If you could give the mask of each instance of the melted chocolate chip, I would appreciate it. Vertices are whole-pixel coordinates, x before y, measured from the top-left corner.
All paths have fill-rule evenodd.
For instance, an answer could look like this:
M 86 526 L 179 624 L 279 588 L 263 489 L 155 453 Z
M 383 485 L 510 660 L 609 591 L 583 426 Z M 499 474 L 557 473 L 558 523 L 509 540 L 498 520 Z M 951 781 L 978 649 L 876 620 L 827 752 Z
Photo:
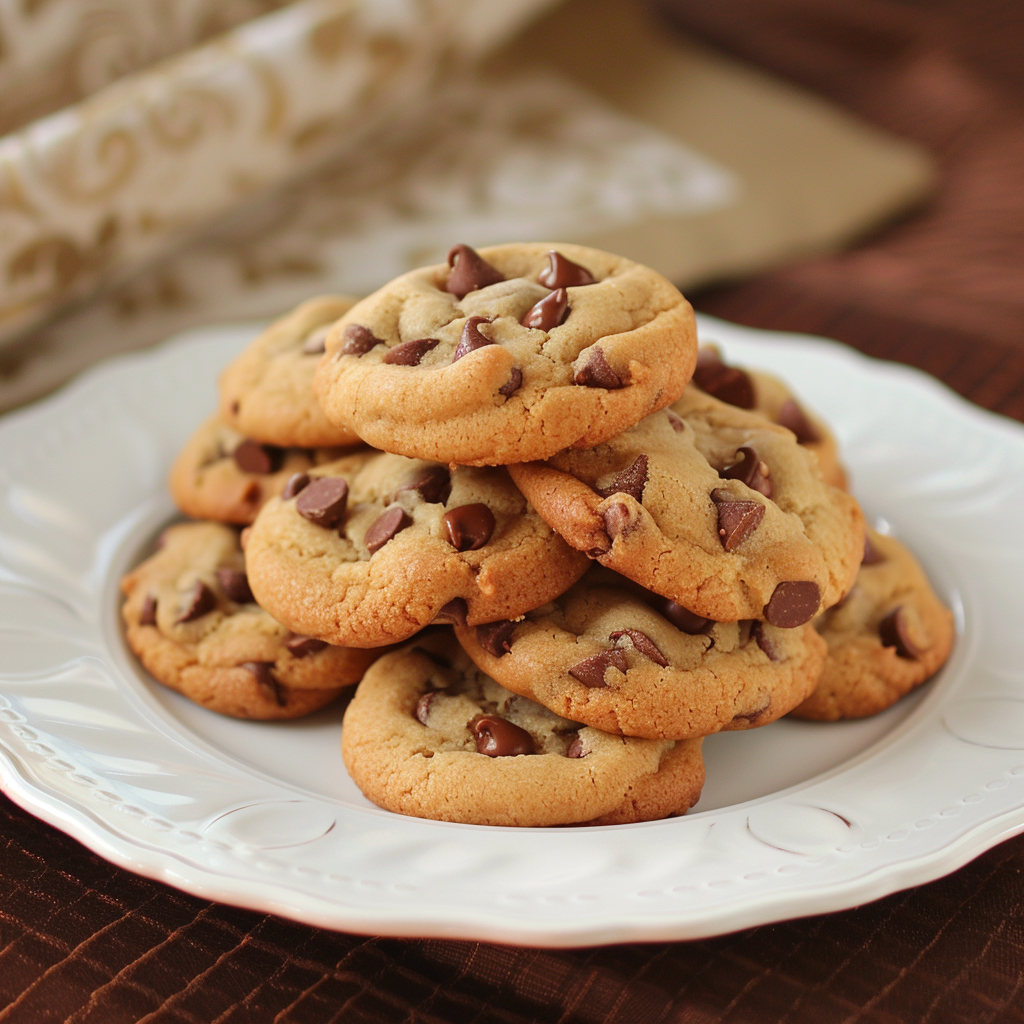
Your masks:
M 767 636 L 765 632 L 764 624 L 755 620 L 751 626 L 751 630 L 750 635 L 755 641 L 757 645 L 771 661 L 776 662 L 782 659 L 781 654 L 776 647 Z
M 389 349 L 382 360 L 383 363 L 392 365 L 417 366 L 424 355 L 439 344 L 439 340 L 431 338 L 422 338 L 401 343 Z
M 864 551 L 861 565 L 874 565 L 886 561 L 885 557 L 872 543 L 869 536 L 865 535 Z
M 522 326 L 547 332 L 560 325 L 565 321 L 569 313 L 568 298 L 565 288 L 560 287 L 532 306 L 520 320 Z
M 699 635 L 708 633 L 714 624 L 714 620 L 697 615 L 676 602 L 653 595 L 656 599 L 655 609 L 674 626 L 681 631 L 691 635 Z
M 454 508 L 445 514 L 442 521 L 445 537 L 459 552 L 479 549 L 488 542 L 495 528 L 495 520 L 492 512 L 485 504 L 475 503 Z
M 296 509 L 300 515 L 314 524 L 328 529 L 336 527 L 343 521 L 347 504 L 348 484 L 344 478 L 324 476 L 314 479 L 302 490 L 296 501 Z
M 506 397 L 510 396 L 521 388 L 523 380 L 522 370 L 517 367 L 512 367 L 508 381 L 498 389 L 499 393 Z
M 493 322 L 490 318 L 479 316 L 472 316 L 467 319 L 464 325 L 459 342 L 451 362 L 457 361 L 469 353 L 477 349 L 491 345 L 496 343 L 478 331 L 478 324 Z
M 301 492 L 310 482 L 310 478 L 308 474 L 303 472 L 299 472 L 292 475 L 288 480 L 281 494 L 282 500 L 289 500 Z
M 626 635 L 632 642 L 635 649 L 642 654 L 662 667 L 666 667 L 669 663 L 663 654 L 651 638 L 641 631 L 634 629 L 622 629 L 611 633 L 609 639 L 613 642 Z
M 483 649 L 496 658 L 500 658 L 511 650 L 513 635 L 517 624 L 507 619 L 479 626 L 478 625 L 476 632 L 478 642 Z
M 506 720 L 494 715 L 479 715 L 468 724 L 476 739 L 477 751 L 490 757 L 528 755 L 535 753 L 535 744 L 530 734 L 525 730 Z
M 151 594 L 147 594 L 143 601 L 139 616 L 139 625 L 146 626 L 156 626 L 157 599 L 155 595 Z
M 586 753 L 583 748 L 583 744 L 581 736 L 577 733 L 567 748 L 565 755 L 567 758 L 576 759 L 586 756 Z
M 804 445 L 819 442 L 822 438 L 802 409 L 792 398 L 788 398 L 779 409 L 776 419 L 778 424 L 792 431 L 799 443 Z
M 724 479 L 738 479 L 753 490 L 757 491 L 769 499 L 773 499 L 774 489 L 773 484 L 770 478 L 770 470 L 767 464 L 760 459 L 755 449 L 751 447 L 741 447 L 736 453 L 739 458 L 737 462 L 721 471 L 719 475 Z
M 183 610 L 176 622 L 180 624 L 193 621 L 204 616 L 214 610 L 217 604 L 216 594 L 201 580 L 196 580 Z
M 619 536 L 627 536 L 635 530 L 639 521 L 633 521 L 629 507 L 620 502 L 615 502 L 604 511 L 603 518 L 606 533 L 612 539 Z
M 410 481 L 399 488 L 397 494 L 406 491 L 417 491 L 425 502 L 443 504 L 447 501 L 451 490 L 451 481 L 450 472 L 446 467 L 439 465 L 433 465 L 422 468 Z
M 358 324 L 349 324 L 344 330 L 342 337 L 342 344 L 339 350 L 339 354 L 360 356 L 371 350 L 375 346 L 383 343 L 382 339 L 376 337 L 370 329 Z
M 470 292 L 505 280 L 504 276 L 495 268 L 484 260 L 475 250 L 465 244 L 457 244 L 449 252 L 447 262 L 451 269 L 444 289 L 461 300 Z
M 436 695 L 436 691 L 429 691 L 420 696 L 415 706 L 414 713 L 415 717 L 422 725 L 427 726 L 431 707 Z
M 586 362 L 575 374 L 574 381 L 576 385 L 609 389 L 618 389 L 624 386 L 623 382 L 609 365 L 602 350 L 597 347 L 592 347 L 589 351 Z
M 771 710 L 771 700 L 768 696 L 765 703 L 758 708 L 751 711 L 739 713 L 733 716 L 732 721 L 745 721 L 751 724 L 755 723 Z
M 606 487 L 597 489 L 597 493 L 604 497 L 609 497 L 616 493 L 625 493 L 631 495 L 638 503 L 642 501 L 643 491 L 648 479 L 648 458 L 647 454 L 641 454 Z
M 297 633 L 289 633 L 283 642 L 286 649 L 296 658 L 300 659 L 320 651 L 329 646 L 325 641 Z
M 712 491 L 710 496 L 717 508 L 717 524 L 718 532 L 723 548 L 731 552 L 750 536 L 759 525 L 765 514 L 765 506 L 755 501 L 734 498 L 728 491 L 717 488 Z
M 554 250 L 550 250 L 547 255 L 548 261 L 548 267 L 538 275 L 538 282 L 543 286 L 554 289 L 583 286 L 594 284 L 596 280 L 588 270 Z
M 745 409 L 752 409 L 755 403 L 755 395 L 753 383 L 747 373 L 737 368 L 727 366 L 713 348 L 700 349 L 692 381 L 700 388 L 720 401 Z
M 316 355 L 323 354 L 325 350 L 325 344 L 326 338 L 330 325 L 325 325 L 316 329 L 309 334 L 301 346 L 301 353 L 308 355 Z
M 275 446 L 261 444 L 251 440 L 243 440 L 234 450 L 232 454 L 235 464 L 244 472 L 266 475 L 276 471 L 282 460 L 283 451 Z
M 434 622 L 445 622 L 462 627 L 466 627 L 468 610 L 466 601 L 461 598 L 455 598 L 443 605 L 435 617 Z
M 364 537 L 364 542 L 371 555 L 388 543 L 395 535 L 412 524 L 412 518 L 399 506 L 393 506 L 380 515 L 369 527 Z
M 216 569 L 216 575 L 225 595 L 230 601 L 240 604 L 254 603 L 254 598 L 249 585 L 246 573 L 243 571 L 227 568 Z
M 905 659 L 912 660 L 917 659 L 923 652 L 922 648 L 916 644 L 910 634 L 910 628 L 909 619 L 906 611 L 902 606 L 898 606 L 882 619 L 878 627 L 879 636 L 884 647 L 894 647 L 898 656 Z
M 272 672 L 273 662 L 254 661 L 240 663 L 239 667 L 248 670 L 254 677 L 255 681 L 262 691 L 280 707 L 286 706 L 286 699 L 285 690 Z
M 768 622 L 780 628 L 794 628 L 807 622 L 817 613 L 821 599 L 819 586 L 811 581 L 785 581 L 777 585 L 769 601 L 764 608 L 764 615 Z
M 586 686 L 592 688 L 598 688 L 606 686 L 605 675 L 607 668 L 613 667 L 624 673 L 628 670 L 628 663 L 625 652 L 617 648 L 587 658 L 569 669 L 569 673 Z

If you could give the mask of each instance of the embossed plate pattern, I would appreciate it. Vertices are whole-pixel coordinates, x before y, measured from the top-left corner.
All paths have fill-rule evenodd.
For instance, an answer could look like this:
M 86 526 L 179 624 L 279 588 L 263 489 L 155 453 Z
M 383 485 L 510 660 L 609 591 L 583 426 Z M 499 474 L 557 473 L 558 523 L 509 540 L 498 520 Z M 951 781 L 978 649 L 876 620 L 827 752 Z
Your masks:
M 345 775 L 338 751 L 339 710 L 283 726 L 236 722 L 207 713 L 151 682 L 122 644 L 116 581 L 174 513 L 163 483 L 172 456 L 213 404 L 215 372 L 253 335 L 249 326 L 190 332 L 158 350 L 103 365 L 57 397 L 0 422 L 0 781 L 11 798 L 116 863 L 200 895 L 340 929 L 377 934 L 451 936 L 552 946 L 700 937 L 789 917 L 845 908 L 945 874 L 1024 826 L 1024 637 L 1018 612 L 1024 548 L 1015 519 L 1024 499 L 1024 429 L 972 407 L 917 371 L 868 360 L 835 343 L 745 329 L 704 318 L 701 335 L 721 342 L 729 359 L 778 371 L 835 425 L 868 516 L 908 540 L 957 614 L 960 633 L 952 661 L 935 681 L 875 720 L 831 725 L 789 721 L 707 740 L 708 785 L 698 809 L 683 819 L 599 829 L 505 830 L 429 822 L 389 814 L 367 804 Z

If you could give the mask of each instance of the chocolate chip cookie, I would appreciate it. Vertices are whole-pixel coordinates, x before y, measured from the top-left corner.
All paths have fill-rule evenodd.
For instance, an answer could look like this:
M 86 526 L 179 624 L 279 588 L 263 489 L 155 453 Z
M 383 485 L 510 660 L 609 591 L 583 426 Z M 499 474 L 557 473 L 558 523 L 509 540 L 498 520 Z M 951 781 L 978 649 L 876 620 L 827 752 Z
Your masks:
M 838 443 L 825 422 L 805 409 L 785 382 L 763 371 L 742 369 L 725 363 L 718 348 L 713 344 L 704 344 L 699 349 L 693 383 L 717 399 L 744 409 L 750 409 L 793 432 L 799 443 L 816 455 L 823 479 L 834 486 L 846 490 L 847 478 L 839 456 Z
M 284 448 L 246 438 L 215 415 L 201 425 L 186 444 L 173 463 L 169 479 L 171 495 L 181 511 L 194 518 L 246 525 L 252 522 L 260 508 L 273 496 L 279 493 L 291 476 L 337 458 L 349 449 L 331 448 Z
M 844 601 L 824 613 L 814 624 L 828 645 L 828 656 L 818 684 L 813 694 L 792 713 L 797 717 L 820 720 L 867 717 L 885 709 L 937 672 L 949 656 L 954 638 L 953 615 L 937 598 L 915 556 L 898 540 L 868 530 L 863 562 L 855 585 Z
M 671 283 L 646 267 L 608 253 L 569 244 L 511 244 L 476 251 L 462 244 L 452 249 L 447 263 L 404 274 L 352 308 L 330 331 L 314 385 L 328 418 L 350 427 L 373 446 L 409 456 L 467 465 L 499 465 L 545 458 L 568 446 L 591 447 L 679 397 L 697 358 L 693 310 Z
M 604 825 L 657 819 L 684 813 L 698 800 L 705 777 L 699 739 L 676 742 L 615 737 L 560 717 L 524 697 L 514 695 L 478 671 L 447 630 L 382 658 L 367 674 L 347 710 L 343 724 L 342 753 L 349 774 L 368 798 L 388 810 L 407 815 L 472 824 L 534 827 L 575 824 Z
M 353 445 L 360 440 L 348 427 L 335 425 L 328 420 L 313 394 L 313 379 L 329 327 L 349 310 L 357 300 L 340 296 L 323 296 L 306 301 L 269 327 L 224 370 L 219 381 L 219 407 L 223 421 L 244 436 L 255 441 L 278 446 L 308 448 Z
M 769 723 L 793 709 L 814 690 L 825 657 L 826 645 L 810 623 L 796 629 L 780 629 L 762 622 L 718 623 L 694 616 L 667 599 L 653 595 L 611 571 L 597 566 L 555 602 L 528 613 L 521 622 L 503 621 L 475 627 L 455 626 L 459 641 L 478 667 L 506 688 L 539 703 L 559 715 L 608 732 L 654 739 L 688 739 L 726 730 L 746 729 Z
M 162 683 L 208 709 L 234 717 L 252 719 L 290 719 L 315 711 L 333 700 L 343 688 L 356 683 L 381 651 L 334 648 L 310 637 L 291 633 L 253 602 L 236 530 L 217 523 L 190 523 L 171 526 L 162 535 L 160 549 L 123 578 L 121 586 L 126 598 L 122 610 L 128 644 L 151 674 Z
M 449 467 L 378 452 L 349 456 L 297 477 L 259 513 L 246 543 L 247 566 L 253 590 L 261 604 L 290 628 L 344 646 L 375 646 L 403 640 L 438 617 L 475 624 L 521 614 L 558 596 L 582 575 L 588 559 L 573 550 L 530 508 L 503 468 Z
M 508 467 L 513 479 L 536 509 L 573 547 L 699 616 L 725 622 L 756 618 L 785 629 L 799 626 L 839 600 L 854 583 L 863 548 L 863 516 L 854 498 L 822 481 L 815 457 L 799 445 L 791 432 L 755 414 L 714 399 L 694 386 L 669 409 L 654 414 L 610 440 L 587 451 L 565 450 L 547 461 Z

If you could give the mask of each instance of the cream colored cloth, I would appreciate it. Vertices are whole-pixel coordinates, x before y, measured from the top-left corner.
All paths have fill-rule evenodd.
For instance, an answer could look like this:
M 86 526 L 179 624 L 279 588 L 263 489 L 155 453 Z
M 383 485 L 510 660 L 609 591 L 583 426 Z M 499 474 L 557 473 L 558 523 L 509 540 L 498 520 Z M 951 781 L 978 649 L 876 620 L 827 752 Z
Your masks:
M 814 249 L 838 244 L 924 194 L 931 168 L 919 151 L 861 125 L 815 98 L 682 40 L 649 21 L 641 6 L 624 0 L 572 0 L 486 62 L 486 72 L 449 78 L 311 177 L 254 204 L 175 254 L 53 324 L 0 351 L 0 409 L 31 399 L 102 356 L 152 343 L 180 329 L 209 322 L 270 316 L 319 291 L 367 292 L 412 266 L 441 259 L 454 241 L 478 245 L 515 239 L 554 238 L 606 247 L 650 264 L 684 285 L 745 272 Z

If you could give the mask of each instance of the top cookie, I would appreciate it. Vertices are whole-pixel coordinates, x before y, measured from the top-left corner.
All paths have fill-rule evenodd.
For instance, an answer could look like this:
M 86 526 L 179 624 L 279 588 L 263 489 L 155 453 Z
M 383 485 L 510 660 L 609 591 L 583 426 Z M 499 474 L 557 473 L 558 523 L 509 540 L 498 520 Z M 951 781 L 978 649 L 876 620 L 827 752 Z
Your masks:
M 847 486 L 846 474 L 839 457 L 838 443 L 825 422 L 818 417 L 806 411 L 786 383 L 770 374 L 726 364 L 715 344 L 705 344 L 699 350 L 693 381 L 697 387 L 721 401 L 743 409 L 749 409 L 790 430 L 800 444 L 817 457 L 822 476 L 827 483 L 845 490 Z
M 447 264 L 420 269 L 401 276 L 352 308 L 328 333 L 326 352 L 315 375 L 315 391 L 329 419 L 352 429 L 373 446 L 407 456 L 468 465 L 499 465 L 547 458 L 565 447 L 589 447 L 615 435 L 680 396 L 696 360 L 696 333 L 691 307 L 669 281 L 647 268 L 623 258 L 572 244 L 532 244 L 501 245 L 476 252 L 465 245 L 453 247 Z
M 219 380 L 219 402 L 222 419 L 231 427 L 252 440 L 282 447 L 318 447 L 345 446 L 358 443 L 359 439 L 350 428 L 330 423 L 317 402 L 312 387 L 315 369 L 322 353 L 328 328 L 351 308 L 357 300 L 341 296 L 323 296 L 306 301 L 269 327 L 226 367 Z

